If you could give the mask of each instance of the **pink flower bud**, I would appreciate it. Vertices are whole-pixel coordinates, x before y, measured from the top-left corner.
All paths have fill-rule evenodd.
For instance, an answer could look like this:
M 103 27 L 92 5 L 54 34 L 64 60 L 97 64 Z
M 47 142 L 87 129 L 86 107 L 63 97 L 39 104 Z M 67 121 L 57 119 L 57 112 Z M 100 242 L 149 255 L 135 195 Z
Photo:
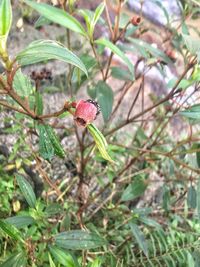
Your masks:
M 81 126 L 86 127 L 86 126 L 94 121 L 99 113 L 100 113 L 100 109 L 98 103 L 94 101 L 89 99 L 90 100 L 81 100 L 77 103 L 76 108 L 75 114 L 74 115 L 74 119 L 78 126 Z

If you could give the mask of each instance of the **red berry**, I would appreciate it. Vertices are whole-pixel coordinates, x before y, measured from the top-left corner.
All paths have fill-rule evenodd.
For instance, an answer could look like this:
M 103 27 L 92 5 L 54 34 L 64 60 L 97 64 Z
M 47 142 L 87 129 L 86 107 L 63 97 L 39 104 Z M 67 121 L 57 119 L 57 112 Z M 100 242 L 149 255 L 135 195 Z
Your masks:
M 76 108 L 76 110 L 74 115 L 74 119 L 78 126 L 82 126 L 84 127 L 91 123 L 95 120 L 97 115 L 99 114 L 100 110 L 98 105 L 95 101 L 91 100 L 81 100 L 77 103 Z

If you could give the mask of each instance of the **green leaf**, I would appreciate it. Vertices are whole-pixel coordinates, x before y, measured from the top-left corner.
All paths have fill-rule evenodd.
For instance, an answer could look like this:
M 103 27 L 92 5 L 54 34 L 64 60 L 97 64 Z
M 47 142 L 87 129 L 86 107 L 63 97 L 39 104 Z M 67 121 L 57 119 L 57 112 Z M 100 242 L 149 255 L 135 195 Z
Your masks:
M 99 103 L 104 120 L 106 122 L 109 118 L 112 111 L 113 101 L 114 99 L 113 92 L 110 86 L 108 86 L 105 82 L 101 81 L 99 81 L 96 86 L 96 94 L 97 102 Z
M 90 29 L 89 36 L 93 37 L 94 30 L 95 26 L 99 19 L 105 7 L 105 5 L 103 1 L 102 3 L 100 3 L 98 7 L 96 9 L 93 17 L 91 23 Z
M 67 28 L 75 32 L 79 33 L 84 36 L 86 36 L 86 34 L 85 30 L 78 20 L 77 20 L 72 16 L 70 15 L 65 11 L 55 7 L 53 7 L 47 4 L 41 3 L 37 3 L 33 1 L 25 0 L 23 1 L 30 6 L 43 16 L 50 20 L 51 21 Z
M 4 262 L 0 265 L 0 267 L 26 267 L 27 265 L 27 261 L 25 255 L 21 252 L 17 254 L 15 254 L 11 256 Z
M 196 120 L 200 120 L 200 104 L 195 104 L 197 105 L 189 106 L 191 107 L 185 110 L 180 112 L 181 115 L 187 118 Z
M 197 266 L 194 261 L 192 253 L 191 254 L 188 250 L 187 253 L 187 266 L 189 267 L 193 267 Z
M 190 53 L 195 55 L 196 53 L 200 51 L 200 39 L 195 39 L 189 35 L 183 34 L 182 35 L 183 39 L 186 45 L 186 46 Z
M 19 69 L 16 73 L 14 77 L 13 84 L 13 86 L 15 90 L 19 95 L 23 97 L 28 97 L 32 92 L 33 94 L 33 86 L 32 86 L 30 78 L 22 73 L 21 69 Z
M 37 115 L 42 115 L 43 113 L 43 99 L 41 94 L 37 91 L 35 94 L 35 98 L 36 110 Z
M 128 38 L 128 39 L 133 45 L 136 50 L 143 56 L 148 58 L 148 53 L 152 55 L 152 56 L 156 58 L 161 59 L 165 62 L 169 64 L 172 64 L 172 62 L 168 56 L 162 51 L 159 49 L 154 47 L 150 44 L 140 39 Z M 129 46 L 129 47 L 131 51 L 131 46 Z
M 17 228 L 12 225 L 4 220 L 0 220 L 0 229 L 11 238 L 15 240 L 18 240 L 22 242 L 23 244 L 24 242 L 24 240 L 22 238 L 20 233 Z
M 66 157 L 65 156 L 65 152 L 62 146 L 61 145 L 59 140 L 56 134 L 53 129 L 53 128 L 48 125 L 45 125 L 45 129 L 46 129 L 47 136 L 49 139 L 54 149 L 54 153 L 58 156 L 62 158 Z
M 96 258 L 92 263 L 90 267 L 102 267 L 102 260 L 100 258 Z
M 39 124 L 38 126 L 39 132 L 39 152 L 40 154 L 44 159 L 51 160 L 54 155 L 56 155 L 62 158 L 66 157 L 65 156 L 65 151 L 64 151 L 56 134 L 50 125 Z
M 6 217 L 5 221 L 19 229 L 31 225 L 35 223 L 35 220 L 30 216 L 15 216 L 7 218 Z
M 40 16 L 36 22 L 35 21 L 34 27 L 37 28 L 42 27 L 42 26 L 50 24 L 52 22 L 50 20 L 43 16 Z
M 28 181 L 21 175 L 17 174 L 15 174 L 16 179 L 21 191 L 23 195 L 30 207 L 35 208 L 36 201 L 36 197 L 32 187 Z
M 79 14 L 84 18 L 86 25 L 88 33 L 88 36 L 91 30 L 91 26 L 92 16 L 93 12 L 89 10 L 85 9 L 81 9 L 80 11 L 79 9 Z M 90 37 L 91 39 L 91 36 Z
M 197 212 L 199 220 L 200 220 L 200 179 L 198 180 L 197 189 Z
M 187 202 L 189 207 L 194 209 L 196 208 L 197 196 L 195 187 L 192 185 L 191 184 L 188 190 L 187 198 Z
M 17 55 L 16 58 L 20 65 L 25 66 L 25 65 L 29 65 L 49 60 L 60 60 L 73 65 L 79 68 L 87 75 L 87 71 L 82 61 L 73 53 L 61 44 L 55 41 L 51 40 L 38 40 L 33 42 L 26 48 Z
M 45 212 L 47 215 L 48 216 L 52 216 L 57 214 L 61 214 L 63 211 L 63 206 L 58 203 L 53 203 L 49 205 L 48 205 L 45 210 Z
M 154 0 L 153 2 L 160 8 L 161 8 L 167 20 L 167 24 L 171 23 L 170 22 L 170 18 L 167 10 L 162 2 L 158 0 Z
M 49 251 L 50 249 L 51 254 L 57 261 L 59 263 L 65 266 L 70 267 L 80 267 L 80 266 L 76 260 L 76 263 L 72 255 L 68 252 L 58 248 L 55 246 L 49 246 Z
M 94 139 L 95 142 L 97 147 L 98 148 L 101 155 L 104 159 L 110 161 L 110 162 L 114 162 L 111 158 L 106 149 L 107 149 L 107 145 L 108 147 L 105 137 L 103 135 L 93 124 L 89 124 L 88 126 L 87 124 L 87 128 L 90 133 Z
M 142 216 L 142 217 L 139 218 L 140 221 L 145 224 L 151 227 L 154 227 L 158 229 L 161 228 L 161 225 L 154 220 L 150 218 Z
M 7 38 L 8 35 L 11 27 L 12 21 L 12 11 L 11 4 L 10 0 L 0 0 L 0 47 L 5 48 L 4 46 L 6 42 Z M 2 46 L 1 44 L 2 41 Z
M 103 239 L 95 233 L 91 233 L 86 231 L 80 230 L 71 230 L 73 231 L 63 232 L 58 234 L 54 237 L 55 239 L 55 243 L 58 247 L 67 249 L 78 250 L 86 250 L 99 247 L 105 245 L 106 243 L 104 239 Z
M 130 184 L 128 186 L 124 191 L 121 198 L 122 201 L 128 201 L 133 200 L 138 197 L 142 195 L 145 191 L 147 186 L 147 184 L 144 178 L 139 175 L 138 175 L 134 177 L 134 181 Z
M 53 158 L 54 154 L 54 148 L 52 144 L 50 139 L 47 134 L 46 127 L 45 125 L 40 124 L 38 125 L 39 133 L 39 154 L 45 159 L 49 161 Z
M 144 253 L 147 258 L 148 256 L 148 247 L 147 243 L 145 239 L 145 237 L 143 233 L 140 229 L 135 223 L 132 222 L 129 224 L 132 232 L 135 238 L 138 243 L 140 248 L 141 248 Z
M 102 45 L 108 48 L 115 54 L 120 57 L 127 66 L 131 74 L 134 75 L 134 67 L 133 65 L 126 55 L 115 45 L 108 40 L 104 39 L 106 38 L 102 38 L 94 41 L 96 42 L 94 43 L 101 45 Z
M 50 267 L 56 267 L 55 263 L 54 263 L 50 254 L 49 252 L 48 254 Z
M 198 167 L 200 168 L 200 152 L 196 152 L 196 158 Z M 196 147 L 196 149 L 200 149 L 200 144 L 197 144 Z
M 127 81 L 131 81 L 135 80 L 132 78 L 134 78 L 130 73 L 123 69 L 119 67 L 112 67 L 111 69 L 111 73 L 112 77 L 113 77 L 120 80 Z

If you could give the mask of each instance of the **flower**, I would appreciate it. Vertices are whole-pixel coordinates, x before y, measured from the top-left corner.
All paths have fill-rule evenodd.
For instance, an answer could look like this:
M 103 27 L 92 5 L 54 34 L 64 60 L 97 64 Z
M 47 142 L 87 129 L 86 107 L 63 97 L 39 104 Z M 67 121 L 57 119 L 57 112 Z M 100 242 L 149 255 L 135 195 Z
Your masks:
M 97 102 L 89 99 L 87 100 L 81 100 L 77 103 L 75 112 L 74 117 L 74 119 L 77 125 L 80 126 L 86 127 L 86 126 L 94 121 L 99 113 L 100 113 L 100 108 Z

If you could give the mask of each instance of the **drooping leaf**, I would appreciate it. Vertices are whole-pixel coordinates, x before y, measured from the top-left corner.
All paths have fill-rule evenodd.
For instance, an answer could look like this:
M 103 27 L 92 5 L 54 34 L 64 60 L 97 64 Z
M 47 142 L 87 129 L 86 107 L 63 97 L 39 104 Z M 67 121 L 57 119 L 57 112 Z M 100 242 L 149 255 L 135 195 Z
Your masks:
M 0 49 L 5 49 L 6 40 L 10 30 L 12 22 L 12 11 L 11 4 L 10 0 L 0 0 Z
M 58 263 L 65 265 L 69 267 L 80 267 L 79 263 L 77 262 L 79 261 L 74 260 L 74 259 L 70 252 L 67 252 L 55 246 L 49 246 L 49 250 L 50 250 L 52 256 L 56 259 Z
M 104 159 L 109 161 L 112 162 L 113 162 L 113 161 L 107 151 L 107 146 L 108 146 L 105 138 L 101 132 L 92 124 L 89 124 L 87 127 L 87 128 L 94 139 L 96 145 L 99 150 L 99 151 L 101 155 Z
M 29 65 L 49 60 L 60 60 L 73 65 L 79 68 L 87 75 L 87 71 L 82 61 L 73 53 L 61 44 L 55 41 L 51 40 L 37 40 L 28 45 L 28 47 L 26 48 L 17 55 L 16 58 L 20 65 L 25 66 L 25 65 Z
M 148 246 L 143 233 L 138 226 L 138 225 L 132 222 L 129 224 L 132 232 L 139 246 L 142 250 L 144 253 L 147 258 L 148 256 Z
M 33 91 L 33 86 L 32 86 L 30 78 L 22 73 L 21 69 L 19 69 L 16 73 L 14 77 L 13 84 L 13 86 L 15 90 L 20 96 L 24 97 L 28 97 Z
M 5 261 L 0 265 L 0 267 L 25 267 L 27 266 L 27 262 L 26 257 L 24 254 L 25 253 L 19 252 L 21 253 L 15 254 L 11 256 Z
M 73 231 L 63 232 L 58 234 L 54 237 L 55 239 L 55 243 L 58 247 L 67 249 L 78 250 L 86 250 L 99 247 L 105 245 L 106 243 L 104 239 L 99 236 L 95 233 L 91 233 L 86 231 L 80 230 L 71 230 Z
M 130 184 L 128 186 L 124 191 L 121 198 L 122 201 L 128 201 L 133 200 L 138 197 L 142 195 L 145 191 L 147 187 L 147 183 L 146 183 L 144 178 L 139 175 L 137 175 L 136 177 L 135 175 L 134 181 Z
M 4 220 L 0 220 L 0 229 L 11 238 L 14 240 L 16 240 L 20 241 L 24 243 L 23 239 L 22 238 L 20 233 L 17 228 Z
M 30 6 L 42 15 L 51 21 L 67 28 L 78 33 L 79 33 L 84 36 L 86 35 L 86 33 L 83 27 L 79 22 L 78 20 L 77 20 L 72 16 L 67 13 L 67 12 L 55 7 L 51 6 L 47 4 L 41 3 L 36 3 L 35 1 L 25 0 L 23 1 Z
M 56 155 L 62 158 L 66 157 L 65 156 L 65 151 L 64 151 L 56 134 L 51 126 L 42 124 L 40 124 L 38 125 L 39 133 L 39 152 L 40 154 L 44 159 L 51 160 L 54 155 Z
M 105 82 L 101 81 L 99 81 L 96 86 L 96 94 L 97 102 L 99 103 L 104 120 L 105 121 L 107 121 L 109 118 L 112 111 L 113 101 L 114 99 L 113 92 L 110 86 L 108 86 Z
M 9 223 L 19 229 L 31 225 L 35 223 L 35 220 L 30 216 L 14 216 L 12 217 L 6 218 L 5 221 Z
M 131 74 L 134 75 L 134 67 L 130 60 L 128 58 L 116 45 L 112 43 L 108 40 L 104 38 L 99 39 L 95 40 L 95 43 L 101 45 L 102 45 L 108 48 L 115 54 L 120 57 L 127 66 Z
M 28 181 L 21 175 L 17 174 L 15 174 L 16 179 L 21 191 L 23 195 L 30 207 L 34 208 L 36 203 L 36 197 L 32 187 Z

